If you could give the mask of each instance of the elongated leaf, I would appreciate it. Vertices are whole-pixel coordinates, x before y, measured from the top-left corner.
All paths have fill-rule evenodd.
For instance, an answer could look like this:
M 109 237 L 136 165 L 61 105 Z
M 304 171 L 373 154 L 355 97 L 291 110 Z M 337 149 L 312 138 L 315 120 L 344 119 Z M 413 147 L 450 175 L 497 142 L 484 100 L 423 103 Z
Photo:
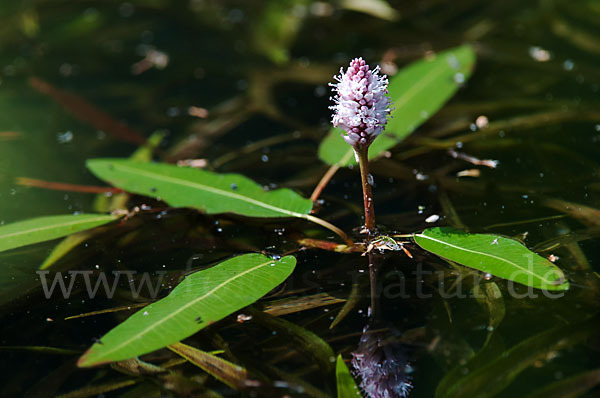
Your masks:
M 439 256 L 486 273 L 536 288 L 548 290 L 565 290 L 569 289 L 569 284 L 561 270 L 549 261 L 531 251 L 517 241 L 496 235 L 486 234 L 470 234 L 451 228 L 441 228 L 437 227 L 423 231 L 423 233 L 414 235 L 415 240 L 420 247 Z
M 359 389 L 355 381 L 344 362 L 341 355 L 338 355 L 336 363 L 336 371 L 337 393 L 337 398 L 347 398 L 356 397 L 360 398 L 361 394 Z
M 462 374 L 466 376 L 459 378 L 450 378 L 444 377 L 436 390 L 435 398 L 470 397 L 474 398 L 493 397 L 505 388 L 521 373 L 541 358 L 545 358 L 550 353 L 555 353 L 578 343 L 586 338 L 597 329 L 598 317 L 554 328 L 533 336 L 525 340 L 499 355 L 495 359 L 482 364 L 477 355 L 464 365 L 459 365 L 459 371 L 453 375 Z
M 88 168 L 98 177 L 114 185 L 127 191 L 160 199 L 172 206 L 197 208 L 210 214 L 221 213 L 232 213 L 255 217 L 304 217 L 312 210 L 312 202 L 288 189 L 281 189 L 266 191 L 259 185 L 244 176 L 233 174 L 219 174 L 207 171 L 164 164 L 143 162 L 120 159 L 94 159 L 87 162 Z
M 186 338 L 207 326 L 256 301 L 285 280 L 293 271 L 295 264 L 295 257 L 287 256 L 278 261 L 273 260 L 261 254 L 246 254 L 228 260 L 213 267 L 190 275 L 173 290 L 167 297 L 145 307 L 106 334 L 101 340 L 95 344 L 79 359 L 78 366 L 84 367 L 131 358 L 162 348 Z
M 600 369 L 595 369 L 593 370 L 587 371 L 550 384 L 539 389 L 526 397 L 528 398 L 573 398 L 581 396 L 599 384 L 600 384 Z
M 39 269 L 44 270 L 49 268 L 83 242 L 91 238 L 101 230 L 100 228 L 92 231 L 89 230 L 81 231 L 74 234 L 70 235 L 65 238 L 54 247 L 52 251 L 40 266 Z
M 313 332 L 293 323 L 281 318 L 278 318 L 250 307 L 247 312 L 252 316 L 254 321 L 288 338 L 296 349 L 312 359 L 320 368 L 323 374 L 327 374 L 332 373 L 334 369 L 333 365 L 334 353 L 329 344 Z
M 180 343 L 175 343 L 168 346 L 168 348 L 197 366 L 232 388 L 238 390 L 246 388 L 247 386 L 248 375 L 246 369 L 216 356 L 191 346 Z
M 375 140 L 370 148 L 369 157 L 374 158 L 397 144 L 438 111 L 445 102 L 451 98 L 464 81 L 470 77 L 475 61 L 475 53 L 468 44 L 439 53 L 434 57 L 417 61 L 404 68 L 390 80 L 389 93 L 395 108 L 384 133 Z M 319 157 L 327 164 L 345 166 L 356 163 L 350 147 L 341 137 L 341 130 L 333 128 L 319 147 Z
M 49 216 L 30 219 L 0 226 L 0 251 L 3 251 L 32 244 L 56 239 L 71 234 L 98 226 L 115 220 L 120 216 L 97 214 L 82 214 L 78 215 L 71 215 Z

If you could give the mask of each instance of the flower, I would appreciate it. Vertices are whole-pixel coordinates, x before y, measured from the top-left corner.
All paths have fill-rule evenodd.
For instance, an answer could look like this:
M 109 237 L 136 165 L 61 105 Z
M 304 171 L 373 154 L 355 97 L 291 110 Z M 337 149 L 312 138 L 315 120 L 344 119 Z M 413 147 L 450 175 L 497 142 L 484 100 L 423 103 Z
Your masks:
M 332 98 L 336 105 L 329 107 L 334 111 L 332 121 L 334 127 L 338 127 L 345 131 L 344 140 L 357 151 L 366 149 L 383 130 L 391 111 L 390 106 L 391 102 L 387 95 L 388 78 L 384 75 L 379 75 L 379 69 L 377 65 L 372 71 L 362 58 L 352 60 L 346 72 L 341 67 L 339 76 L 333 76 L 338 83 L 330 83 L 336 95 Z

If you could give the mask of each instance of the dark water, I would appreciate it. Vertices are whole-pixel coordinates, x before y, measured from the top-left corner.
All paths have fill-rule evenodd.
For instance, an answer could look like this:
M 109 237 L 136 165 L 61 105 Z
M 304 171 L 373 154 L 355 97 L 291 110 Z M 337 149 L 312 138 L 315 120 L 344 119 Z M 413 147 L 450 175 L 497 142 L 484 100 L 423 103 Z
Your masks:
M 377 223 L 391 231 L 408 234 L 427 227 L 425 217 L 439 213 L 443 224 L 522 238 L 543 256 L 553 254 L 571 282 L 571 289 L 558 300 L 494 279 L 481 285 L 496 299 L 473 299 L 472 272 L 427 255 L 409 243 L 414 259 L 395 253 L 381 257 L 381 322 L 371 328 L 393 329 L 396 341 L 404 345 L 413 368 L 413 397 L 476 396 L 519 397 L 600 367 L 598 315 L 600 203 L 600 114 L 598 101 L 600 89 L 600 4 L 596 1 L 452 1 L 391 2 L 401 18 L 394 22 L 322 2 L 298 1 L 247 2 L 194 0 L 175 4 L 156 1 L 17 2 L 1 4 L 0 53 L 0 222 L 7 223 L 35 216 L 95 211 L 95 195 L 25 187 L 14 182 L 19 177 L 86 185 L 103 185 L 84 168 L 86 158 L 129 156 L 139 145 L 129 136 L 101 130 L 103 118 L 82 119 L 81 101 L 88 101 L 147 137 L 159 129 L 167 134 L 155 159 L 206 158 L 217 171 L 241 173 L 265 185 L 293 187 L 307 197 L 327 168 L 317 159 L 317 146 L 329 127 L 329 80 L 352 57 L 361 56 L 375 64 L 385 59 L 399 67 L 428 53 L 470 42 L 479 57 L 473 77 L 439 113 L 393 150 L 391 158 L 373 162 Z M 158 396 L 165 379 L 137 379 L 106 367 L 80 371 L 73 366 L 78 354 L 40 352 L 15 346 L 42 346 L 82 351 L 131 313 L 127 311 L 66 321 L 64 317 L 132 303 L 126 284 L 115 299 L 87 297 L 79 284 L 71 297 L 44 299 L 35 271 L 56 242 L 51 242 L 0 253 L 1 346 L 13 347 L 3 352 L 1 396 L 54 396 L 89 386 L 136 380 L 137 384 L 105 393 L 109 396 Z M 298 247 L 294 240 L 304 235 L 328 240 L 328 232 L 300 221 L 281 223 L 227 216 L 207 217 L 190 210 L 163 209 L 162 204 L 132 197 L 129 207 L 145 202 L 163 211 L 139 215 L 81 244 L 57 264 L 55 269 L 169 271 L 162 295 L 185 272 L 243 252 L 264 250 L 280 254 Z M 343 304 L 318 307 L 283 317 L 317 334 L 348 360 L 367 322 L 366 258 L 311 250 L 297 253 L 298 265 L 293 277 L 267 300 L 323 293 L 347 299 L 354 281 L 359 285 L 361 301 L 335 329 L 328 328 Z M 267 380 L 303 385 L 306 392 L 278 387 L 258 396 L 335 396 L 334 375 L 322 372 L 311 355 L 259 323 L 238 324 L 231 318 L 190 338 L 189 343 L 206 350 L 227 349 L 236 361 Z M 350 232 L 360 226 L 361 210 L 360 178 L 356 170 L 340 170 L 323 193 L 320 216 Z M 457 178 L 455 173 L 475 166 L 455 159 L 430 141 L 445 142 L 477 158 L 499 160 L 497 169 L 482 168 L 479 178 Z M 174 382 L 180 395 L 193 395 L 182 386 L 192 382 L 229 397 L 240 395 L 212 379 L 192 379 L 202 372 L 189 365 L 174 367 L 187 379 Z M 33 76 L 77 97 L 43 94 L 30 82 Z M 587 379 L 591 389 L 576 396 L 595 397 L 598 373 Z M 209 110 L 207 120 L 190 115 L 190 106 Z M 146 359 L 160 364 L 173 356 L 161 351 Z M 484 115 L 490 124 L 480 130 L 474 123 Z M 182 144 L 193 134 L 199 138 L 197 146 Z M 569 393 L 586 384 L 581 380 L 566 387 Z

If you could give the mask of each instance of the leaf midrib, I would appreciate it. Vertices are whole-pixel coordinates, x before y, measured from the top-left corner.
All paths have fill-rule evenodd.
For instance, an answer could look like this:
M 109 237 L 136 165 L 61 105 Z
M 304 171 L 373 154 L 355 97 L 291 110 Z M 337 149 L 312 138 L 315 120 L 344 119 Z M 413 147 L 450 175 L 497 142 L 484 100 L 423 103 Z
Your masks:
M 115 167 L 118 167 L 127 172 L 136 172 L 139 174 L 161 181 L 169 182 L 203 190 L 213 193 L 218 194 L 242 201 L 250 203 L 267 209 L 294 217 L 305 218 L 305 214 L 300 213 L 280 208 L 242 195 L 216 188 L 183 179 L 176 177 L 170 177 L 155 173 L 150 172 L 134 167 L 127 167 L 126 165 L 113 163 Z
M 416 234 L 415 236 L 421 237 L 452 247 L 458 250 L 469 252 L 486 256 L 491 257 L 514 266 L 519 269 L 530 275 L 535 277 L 541 281 L 542 281 L 551 285 L 556 281 L 547 280 L 521 266 L 517 264 L 500 257 L 490 254 L 482 252 L 472 250 L 457 246 L 447 242 L 440 240 L 421 234 Z
M 57 228 L 68 227 L 77 224 L 81 224 L 103 220 L 112 218 L 116 217 L 108 217 L 103 215 L 96 218 L 91 218 L 83 220 L 74 220 L 74 221 L 61 224 L 56 224 L 30 229 L 23 231 L 24 230 L 17 231 L 13 233 L 8 234 L 0 235 L 0 240 L 20 235 L 24 235 L 29 234 L 36 232 L 41 232 L 45 230 L 55 229 Z
M 218 290 L 237 279 L 253 271 L 270 264 L 275 263 L 275 260 L 270 260 L 246 270 L 222 282 L 201 296 L 195 299 L 190 301 L 168 315 L 153 323 L 141 331 L 130 338 L 123 341 L 112 349 L 104 352 L 99 358 L 104 358 L 117 351 L 126 345 L 131 343 L 133 341 L 138 339 L 145 334 L 163 324 L 168 320 L 174 317 L 191 306 L 201 301 Z

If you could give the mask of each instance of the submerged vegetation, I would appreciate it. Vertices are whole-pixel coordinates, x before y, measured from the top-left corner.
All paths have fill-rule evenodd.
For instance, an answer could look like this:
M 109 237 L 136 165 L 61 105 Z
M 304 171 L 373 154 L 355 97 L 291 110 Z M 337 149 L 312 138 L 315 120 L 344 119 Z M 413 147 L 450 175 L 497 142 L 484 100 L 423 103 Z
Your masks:
M 4 267 L 0 298 L 5 361 L 2 395 L 83 397 L 92 396 L 239 396 L 380 397 L 595 396 L 600 384 L 599 324 L 598 219 L 599 76 L 594 68 L 598 8 L 584 1 L 579 10 L 560 0 L 524 6 L 513 0 L 498 6 L 468 2 L 424 2 L 418 7 L 377 0 L 322 2 L 272 0 L 255 9 L 232 2 L 193 1 L 179 7 L 162 1 L 50 6 L 45 0 L 0 8 L 15 25 L 1 32 L 5 120 L 0 137 L 6 176 L 0 176 L 3 208 L 0 230 L 0 254 Z M 357 56 L 334 82 L 334 128 L 328 128 L 328 85 L 337 69 Z M 518 39 L 540 29 L 553 37 L 533 36 L 530 44 Z M 519 27 L 504 33 L 502 26 L 515 22 Z

